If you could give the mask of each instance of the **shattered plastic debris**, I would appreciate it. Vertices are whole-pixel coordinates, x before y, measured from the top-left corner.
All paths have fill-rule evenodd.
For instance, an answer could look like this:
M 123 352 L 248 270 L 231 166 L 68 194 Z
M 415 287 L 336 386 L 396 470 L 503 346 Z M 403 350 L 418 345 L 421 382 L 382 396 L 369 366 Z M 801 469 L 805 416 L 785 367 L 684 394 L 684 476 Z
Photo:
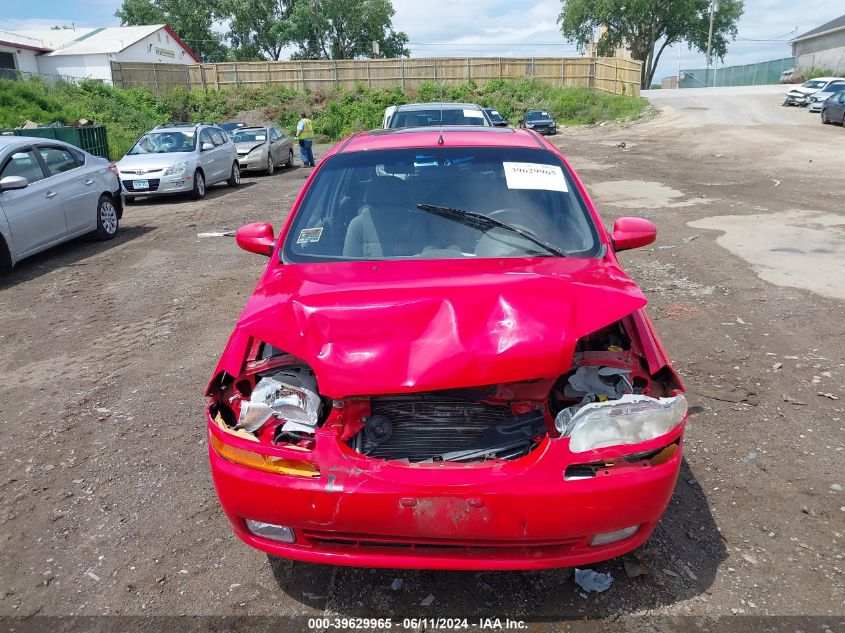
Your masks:
M 427 607 L 431 605 L 434 601 L 436 597 L 432 594 L 428 594 L 420 603 L 421 606 Z
M 613 582 L 613 577 L 609 574 L 600 573 L 590 569 L 581 569 L 575 568 L 575 582 L 583 589 L 588 592 L 595 592 L 600 593 L 609 589 Z
M 231 237 L 235 236 L 235 230 L 228 230 L 224 231 L 205 232 L 197 233 L 197 238 L 227 237 Z
M 743 463 L 748 463 L 754 460 L 759 456 L 758 452 L 754 451 L 751 451 L 745 455 L 740 461 Z
M 398 578 L 394 579 L 391 585 L 391 589 L 394 591 L 398 591 L 402 588 L 403 584 L 403 580 L 401 578 Z
M 783 394 L 783 400 L 784 402 L 796 405 L 806 405 L 806 403 L 802 401 L 796 399 L 792 397 L 787 394 Z
M 316 392 L 316 381 L 313 382 L 315 389 L 311 390 L 304 385 L 308 377 L 283 371 L 273 377 L 262 378 L 257 384 L 249 400 L 243 400 L 236 429 L 244 429 L 253 433 L 272 417 L 283 419 L 294 425 L 297 430 L 313 431 L 318 421 L 321 403 L 319 396 Z M 293 384 L 297 382 L 301 385 Z
M 696 239 L 700 237 L 700 235 L 699 234 L 695 234 L 685 238 L 684 237 L 682 241 L 685 243 L 690 243 Z
M 834 394 L 833 393 L 825 392 L 818 392 L 817 395 L 820 396 L 833 400 L 839 400 L 840 398 Z

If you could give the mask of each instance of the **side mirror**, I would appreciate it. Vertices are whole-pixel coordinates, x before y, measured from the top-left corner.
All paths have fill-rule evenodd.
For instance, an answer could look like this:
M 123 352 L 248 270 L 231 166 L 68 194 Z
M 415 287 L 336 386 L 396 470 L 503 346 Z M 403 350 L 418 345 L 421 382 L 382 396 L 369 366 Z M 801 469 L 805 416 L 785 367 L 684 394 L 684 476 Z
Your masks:
M 656 226 L 650 221 L 644 218 L 630 217 L 622 217 L 615 221 L 611 235 L 613 246 L 616 252 L 642 247 L 652 243 L 656 240 L 657 232 Z
M 207 151 L 215 149 L 213 143 L 208 142 L 204 142 L 201 146 L 201 150 L 203 151 Z
M 273 227 L 268 223 L 264 223 L 259 222 L 245 225 L 238 229 L 236 233 L 236 242 L 240 248 L 248 252 L 264 255 L 269 257 L 271 255 L 275 245 L 274 232 Z
M 1 179 L 0 182 L 0 191 L 22 189 L 28 186 L 28 182 L 27 178 L 20 176 L 8 176 Z

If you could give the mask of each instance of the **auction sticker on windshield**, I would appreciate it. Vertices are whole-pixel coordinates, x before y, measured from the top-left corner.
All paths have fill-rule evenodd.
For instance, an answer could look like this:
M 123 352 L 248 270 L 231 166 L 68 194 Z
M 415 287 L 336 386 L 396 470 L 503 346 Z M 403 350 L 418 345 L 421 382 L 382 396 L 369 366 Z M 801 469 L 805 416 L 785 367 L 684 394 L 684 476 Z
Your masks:
M 469 118 L 483 118 L 484 116 L 481 111 L 464 109 L 463 112 L 464 117 Z
M 319 241 L 323 231 L 323 227 L 317 227 L 315 228 L 310 228 L 302 229 L 296 242 L 298 244 L 314 243 Z
M 503 162 L 503 166 L 508 189 L 534 189 L 567 192 L 567 184 L 561 167 L 556 165 L 515 162 Z

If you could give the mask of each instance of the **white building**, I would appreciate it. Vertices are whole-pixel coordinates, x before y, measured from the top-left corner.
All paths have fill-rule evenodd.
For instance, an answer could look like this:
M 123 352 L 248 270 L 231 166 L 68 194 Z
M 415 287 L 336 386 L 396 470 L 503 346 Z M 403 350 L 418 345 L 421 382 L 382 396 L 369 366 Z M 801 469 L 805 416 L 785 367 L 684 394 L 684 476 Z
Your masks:
M 4 71 L 19 71 L 23 73 L 39 73 L 37 57 L 52 51 L 41 40 L 6 31 L 0 31 L 0 77 L 4 76 Z
M 56 29 L 33 31 L 0 32 L 0 68 L 10 68 L 29 73 L 35 72 L 48 76 L 97 79 L 108 83 L 112 83 L 111 62 L 139 62 L 185 64 L 199 63 L 199 59 L 168 25 L 154 25 L 121 27 Z M 13 50 L 10 58 L 2 54 Z

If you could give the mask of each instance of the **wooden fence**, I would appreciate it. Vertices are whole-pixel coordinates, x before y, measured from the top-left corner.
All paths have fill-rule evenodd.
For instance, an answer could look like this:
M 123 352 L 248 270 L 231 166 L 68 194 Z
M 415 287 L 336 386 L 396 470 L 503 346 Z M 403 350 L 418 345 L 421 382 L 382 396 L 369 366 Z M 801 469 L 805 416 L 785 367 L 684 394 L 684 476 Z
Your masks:
M 480 84 L 493 79 L 515 79 L 529 77 L 563 86 L 591 86 L 603 91 L 618 94 L 639 95 L 640 62 L 614 58 L 588 57 L 562 58 L 449 58 L 443 57 L 357 60 L 248 62 L 185 65 L 124 62 L 112 62 L 113 85 L 124 87 L 146 86 L 155 91 L 173 88 L 200 89 L 278 84 L 301 90 L 314 90 L 338 87 L 353 89 L 358 85 L 377 88 L 415 88 L 425 82 L 442 83 L 460 83 L 471 79 Z

